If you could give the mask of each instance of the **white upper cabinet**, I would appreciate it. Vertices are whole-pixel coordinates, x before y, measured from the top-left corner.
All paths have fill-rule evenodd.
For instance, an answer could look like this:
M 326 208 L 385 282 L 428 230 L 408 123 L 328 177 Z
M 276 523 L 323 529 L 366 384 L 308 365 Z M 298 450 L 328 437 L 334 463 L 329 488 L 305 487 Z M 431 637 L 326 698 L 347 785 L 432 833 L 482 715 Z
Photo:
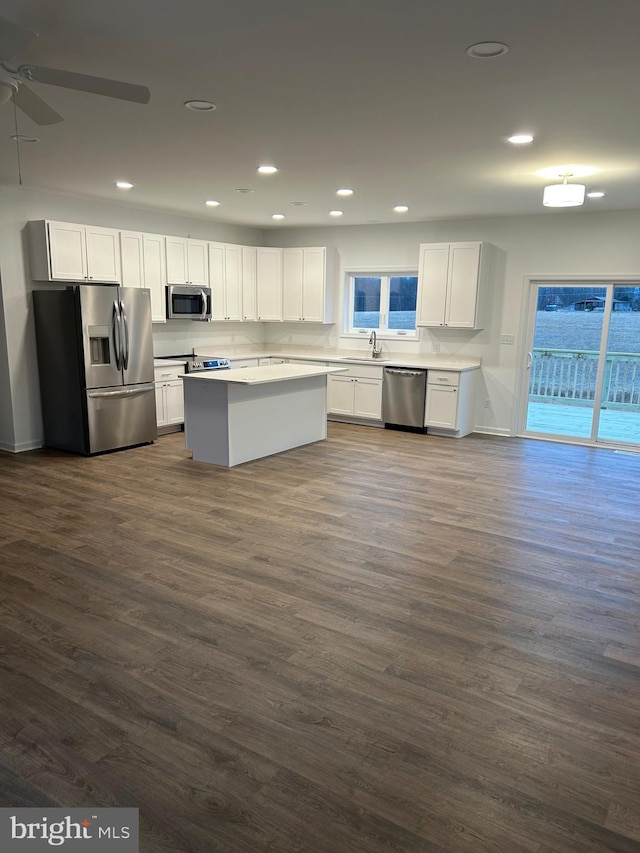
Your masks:
M 246 321 L 257 320 L 257 247 L 241 246 L 241 274 L 242 296 L 242 319 Z
M 212 320 L 240 321 L 242 317 L 241 247 L 236 245 L 209 242 L 209 280 L 212 293 Z
M 120 231 L 120 242 L 122 269 L 122 285 L 126 287 L 141 287 L 150 289 L 152 316 L 152 322 L 166 322 L 166 304 L 165 238 L 160 235 L 126 231 Z
M 143 234 L 143 255 L 144 287 L 151 290 L 152 322 L 166 322 L 166 276 L 165 253 L 165 239 L 162 235 L 152 234 Z
M 324 247 L 307 247 L 303 248 L 284 248 L 283 253 L 283 321 L 324 323 L 333 322 L 333 299 L 335 284 L 336 253 Z
M 283 320 L 282 307 L 282 264 L 283 248 L 258 247 L 256 253 L 257 319 L 263 321 L 279 321 Z
M 167 236 L 165 239 L 166 243 L 166 260 L 167 284 L 187 284 L 209 286 L 209 262 L 208 243 L 204 241 L 193 240 L 185 238 Z
M 31 270 L 33 279 L 44 281 L 71 281 L 105 283 L 119 283 L 121 279 L 119 233 L 117 230 L 93 226 L 51 221 L 40 220 L 29 222 L 28 228 L 31 257 Z
M 123 287 L 131 287 L 140 288 L 144 287 L 143 244 L 143 236 L 141 232 L 121 231 L 120 236 L 122 283 Z
M 483 327 L 488 295 L 488 287 L 493 269 L 493 248 L 489 243 L 475 242 L 459 243 L 421 244 L 419 263 L 419 288 L 417 326 L 422 326 L 479 329 Z

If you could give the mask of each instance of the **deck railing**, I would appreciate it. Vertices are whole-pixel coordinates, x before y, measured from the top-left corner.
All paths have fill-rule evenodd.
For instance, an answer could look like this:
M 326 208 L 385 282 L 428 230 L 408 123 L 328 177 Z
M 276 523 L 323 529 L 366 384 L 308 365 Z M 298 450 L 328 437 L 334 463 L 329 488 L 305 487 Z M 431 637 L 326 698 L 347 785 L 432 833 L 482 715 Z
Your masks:
M 535 401 L 560 402 L 564 404 L 587 405 L 594 402 L 599 355 L 598 351 L 535 348 L 532 353 L 529 390 L 529 399 Z M 602 408 L 631 410 L 640 407 L 640 353 L 609 353 L 606 357 L 602 401 Z

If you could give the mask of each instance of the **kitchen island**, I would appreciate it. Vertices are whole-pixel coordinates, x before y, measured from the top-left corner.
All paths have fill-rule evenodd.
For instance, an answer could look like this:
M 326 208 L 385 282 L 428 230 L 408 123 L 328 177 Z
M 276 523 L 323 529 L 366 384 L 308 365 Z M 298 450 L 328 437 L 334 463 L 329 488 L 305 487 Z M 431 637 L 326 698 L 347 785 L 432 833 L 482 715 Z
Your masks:
M 327 439 L 327 374 L 342 372 L 344 368 L 307 365 L 278 364 L 265 366 L 187 374 L 183 376 L 185 413 L 185 443 L 194 460 L 229 467 L 306 444 Z

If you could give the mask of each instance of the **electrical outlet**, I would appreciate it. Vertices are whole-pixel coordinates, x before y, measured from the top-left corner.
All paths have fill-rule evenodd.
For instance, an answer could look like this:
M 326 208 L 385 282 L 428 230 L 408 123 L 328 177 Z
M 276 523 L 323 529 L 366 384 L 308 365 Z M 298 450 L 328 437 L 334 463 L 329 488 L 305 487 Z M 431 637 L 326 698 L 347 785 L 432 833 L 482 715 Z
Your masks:
M 500 337 L 500 344 L 513 345 L 516 337 L 512 334 L 502 334 Z
M 432 342 L 432 352 L 436 353 L 441 351 L 440 350 L 440 343 L 436 341 Z
M 486 397 L 484 401 L 484 408 L 489 409 L 491 409 L 491 402 L 490 398 Z

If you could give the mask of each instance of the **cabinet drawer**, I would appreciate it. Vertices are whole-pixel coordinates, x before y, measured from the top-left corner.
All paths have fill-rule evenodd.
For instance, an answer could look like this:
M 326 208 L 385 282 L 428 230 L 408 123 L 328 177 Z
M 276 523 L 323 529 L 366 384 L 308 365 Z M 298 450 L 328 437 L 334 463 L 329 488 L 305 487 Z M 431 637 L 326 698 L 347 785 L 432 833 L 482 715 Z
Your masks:
M 459 386 L 460 373 L 453 371 L 449 371 L 429 370 L 427 374 L 427 383 L 433 385 L 456 387 Z
M 382 379 L 383 375 L 383 368 L 380 366 L 376 366 L 365 364 L 350 364 L 338 361 L 336 362 L 328 362 L 326 366 L 333 367 L 347 368 L 340 375 L 346 377 L 377 379 Z
M 155 367 L 154 368 L 154 382 L 164 382 L 176 380 L 182 375 L 184 375 L 185 371 L 184 367 L 175 366 L 165 367 Z

